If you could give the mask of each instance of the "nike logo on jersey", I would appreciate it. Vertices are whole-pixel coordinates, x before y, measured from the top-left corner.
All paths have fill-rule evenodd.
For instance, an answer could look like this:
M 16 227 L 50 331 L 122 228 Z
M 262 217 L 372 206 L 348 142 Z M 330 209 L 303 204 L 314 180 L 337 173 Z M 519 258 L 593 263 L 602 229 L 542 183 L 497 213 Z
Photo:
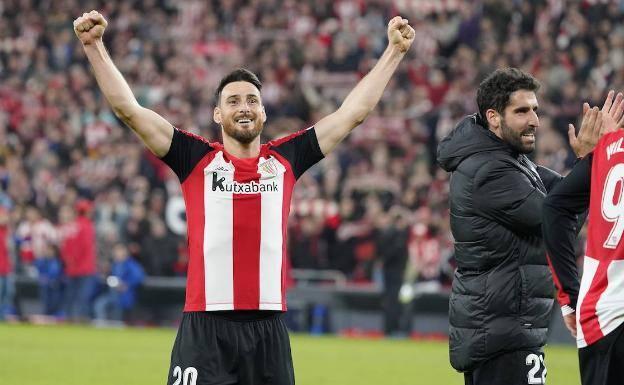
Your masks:
M 622 148 L 622 143 L 624 139 L 624 138 L 621 138 L 617 140 L 617 141 L 610 144 L 606 147 L 607 156 L 608 160 L 610 160 L 611 156 L 617 153 L 619 153 L 624 152 L 624 148 Z

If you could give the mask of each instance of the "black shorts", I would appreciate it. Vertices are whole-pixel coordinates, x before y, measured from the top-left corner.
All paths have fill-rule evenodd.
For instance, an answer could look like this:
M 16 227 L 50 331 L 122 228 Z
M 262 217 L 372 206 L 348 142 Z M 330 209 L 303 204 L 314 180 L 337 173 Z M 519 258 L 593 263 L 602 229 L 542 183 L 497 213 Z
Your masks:
M 593 344 L 579 349 L 579 363 L 582 385 L 619 385 L 624 383 L 624 323 L 616 329 Z
M 474 370 L 464 374 L 465 381 L 465 385 L 522 385 L 545 384 L 547 371 L 545 366 L 544 353 L 540 350 L 525 350 L 506 353 L 484 362 Z
M 295 383 L 289 338 L 287 329 L 282 319 L 282 313 L 267 313 L 268 315 L 256 320 L 240 320 L 212 312 L 188 312 L 183 315 L 172 352 L 167 385 L 224 385 L 228 384 L 247 385 L 291 385 Z

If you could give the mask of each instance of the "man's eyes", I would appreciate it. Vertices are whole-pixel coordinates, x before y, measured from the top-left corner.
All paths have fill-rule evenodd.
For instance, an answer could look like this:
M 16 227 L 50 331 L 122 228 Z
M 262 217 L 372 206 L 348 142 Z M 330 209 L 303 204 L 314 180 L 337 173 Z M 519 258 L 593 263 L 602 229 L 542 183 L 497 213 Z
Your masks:
M 238 100 L 232 99 L 233 100 L 228 100 L 227 103 L 229 105 L 235 105 L 239 103 L 239 101 Z M 258 100 L 256 99 L 249 99 L 248 102 L 250 104 L 257 104 L 258 102 Z

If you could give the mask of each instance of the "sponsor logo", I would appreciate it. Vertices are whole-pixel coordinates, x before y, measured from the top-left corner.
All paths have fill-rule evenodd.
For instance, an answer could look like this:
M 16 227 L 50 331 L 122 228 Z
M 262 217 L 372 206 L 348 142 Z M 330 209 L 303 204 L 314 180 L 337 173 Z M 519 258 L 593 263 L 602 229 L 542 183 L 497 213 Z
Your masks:
M 212 172 L 212 190 L 213 192 L 218 190 L 222 192 L 228 192 L 238 194 L 253 194 L 269 192 L 277 192 L 279 191 L 277 183 L 273 182 L 263 184 L 253 181 L 245 183 L 240 183 L 235 181 L 227 182 L 225 177 L 219 177 L 217 172 Z

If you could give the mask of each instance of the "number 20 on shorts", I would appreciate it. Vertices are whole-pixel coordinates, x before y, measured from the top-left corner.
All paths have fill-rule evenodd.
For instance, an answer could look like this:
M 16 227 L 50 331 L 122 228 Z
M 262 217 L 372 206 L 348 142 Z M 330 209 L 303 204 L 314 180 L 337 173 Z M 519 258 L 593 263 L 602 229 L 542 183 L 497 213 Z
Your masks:
M 176 366 L 173 371 L 173 376 L 175 379 L 174 385 L 196 385 L 198 374 L 197 369 L 193 367 L 187 367 L 184 371 L 178 366 Z

